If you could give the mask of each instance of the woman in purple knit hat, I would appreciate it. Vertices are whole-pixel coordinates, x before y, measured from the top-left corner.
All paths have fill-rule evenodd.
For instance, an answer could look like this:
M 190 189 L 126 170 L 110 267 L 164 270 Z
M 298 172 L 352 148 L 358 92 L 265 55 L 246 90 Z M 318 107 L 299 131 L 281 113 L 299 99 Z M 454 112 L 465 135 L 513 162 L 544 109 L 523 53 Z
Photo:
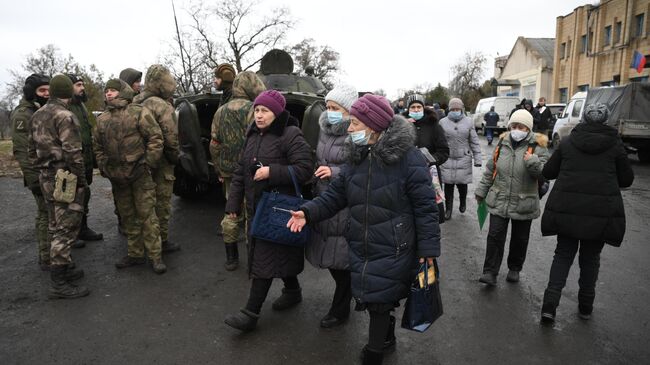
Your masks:
M 349 247 L 349 267 L 351 274 L 352 293 L 357 303 L 356 310 L 367 310 L 370 316 L 368 344 L 363 348 L 363 364 L 382 364 L 384 353 L 394 350 L 395 344 L 395 317 L 390 314 L 408 294 L 411 283 L 421 261 L 427 260 L 431 265 L 440 252 L 440 233 L 435 195 L 426 161 L 415 145 L 415 128 L 400 115 L 395 115 L 388 101 L 380 96 L 366 94 L 352 105 L 350 112 L 349 138 L 345 144 L 347 163 L 337 177 L 331 181 L 326 191 L 301 207 L 300 211 L 293 213 L 288 225 L 292 231 L 300 231 L 307 224 L 312 224 L 332 217 L 345 208 L 349 208 L 349 219 L 345 234 Z

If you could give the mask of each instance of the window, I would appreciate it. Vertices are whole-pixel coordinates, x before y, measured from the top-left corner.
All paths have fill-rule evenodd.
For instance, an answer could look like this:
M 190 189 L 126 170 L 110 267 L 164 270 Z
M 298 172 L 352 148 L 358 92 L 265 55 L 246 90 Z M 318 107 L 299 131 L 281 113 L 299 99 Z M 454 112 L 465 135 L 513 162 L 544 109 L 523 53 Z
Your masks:
M 604 46 L 609 46 L 611 43 L 612 30 L 612 26 L 610 25 L 611 26 L 606 26 L 604 30 Z
M 615 24 L 614 39 L 614 44 L 616 44 L 620 42 L 621 38 L 622 26 L 622 21 L 621 23 L 620 21 Z
M 593 31 L 590 31 L 588 37 L 588 52 L 591 52 L 593 48 L 594 41 L 594 35 Z
M 565 103 L 567 102 L 568 90 L 567 88 L 560 88 L 559 91 L 559 95 L 560 103 Z
M 642 37 L 644 34 L 644 28 L 645 18 L 644 13 L 640 14 L 635 17 L 635 24 L 636 26 L 634 32 L 634 36 L 637 37 Z
M 603 86 L 616 86 L 616 83 L 612 80 L 613 81 L 609 81 L 601 82 L 600 85 Z
M 589 89 L 589 85 L 587 84 L 583 84 L 585 85 L 580 85 L 578 86 L 578 90 L 581 92 L 588 91 Z
M 571 117 L 576 117 L 574 118 L 580 117 L 580 113 L 584 102 L 583 100 L 577 100 L 573 108 L 572 112 Z
M 586 35 L 582 35 L 581 38 L 580 53 L 583 54 L 586 52 L 587 52 L 587 35 L 585 34 Z
M 562 43 L 560 46 L 560 59 L 564 59 L 566 55 L 566 43 Z
M 631 78 L 628 80 L 631 82 L 646 82 L 650 81 L 650 77 L 648 76 L 641 76 L 643 77 L 639 77 Z

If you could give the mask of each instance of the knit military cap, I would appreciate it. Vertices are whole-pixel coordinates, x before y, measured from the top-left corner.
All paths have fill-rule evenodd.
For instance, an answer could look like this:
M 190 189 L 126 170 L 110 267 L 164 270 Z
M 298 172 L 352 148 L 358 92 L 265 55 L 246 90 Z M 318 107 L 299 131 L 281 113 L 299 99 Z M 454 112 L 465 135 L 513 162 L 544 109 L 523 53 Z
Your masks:
M 586 106 L 583 114 L 584 120 L 588 123 L 597 123 L 601 124 L 606 122 L 609 116 L 609 112 L 608 108 L 605 104 L 599 103 L 594 104 L 590 104 Z
M 449 102 L 449 110 L 456 109 L 463 109 L 464 107 L 464 105 L 461 99 L 459 98 L 452 98 Z
M 348 85 L 342 84 L 335 87 L 325 96 L 325 101 L 332 101 L 339 105 L 349 112 L 353 104 L 358 98 L 358 92 L 352 87 Z
M 508 128 L 510 128 L 511 124 L 516 123 L 524 125 L 530 130 L 533 131 L 533 118 L 531 114 L 527 110 L 523 109 L 519 109 L 512 114 L 508 122 Z
M 106 84 L 104 90 L 105 91 L 109 89 L 113 89 L 119 91 L 121 90 L 122 86 L 122 84 L 120 79 L 110 79 Z
M 424 108 L 425 104 L 424 96 L 420 94 L 411 94 L 413 95 L 409 95 L 407 99 L 407 107 L 411 108 L 409 107 L 414 103 L 418 103 L 422 105 Z
M 227 83 L 231 83 L 235 80 L 236 72 L 233 66 L 229 64 L 225 63 L 224 63 L 217 66 L 214 71 L 216 77 L 221 79 L 225 82 Z
M 388 128 L 394 115 L 393 109 L 387 99 L 381 96 L 370 94 L 365 94 L 354 103 L 349 113 L 374 131 L 377 132 L 381 132 Z
M 64 74 L 56 74 L 50 81 L 49 86 L 50 84 L 49 92 L 52 97 L 62 99 L 67 99 L 72 98 L 73 94 L 73 84 L 69 77 Z
M 142 77 L 142 72 L 134 69 L 132 68 L 127 68 L 123 70 L 122 70 L 119 75 L 119 79 L 125 81 L 128 85 L 132 85 L 134 83 L 138 81 L 141 81 Z

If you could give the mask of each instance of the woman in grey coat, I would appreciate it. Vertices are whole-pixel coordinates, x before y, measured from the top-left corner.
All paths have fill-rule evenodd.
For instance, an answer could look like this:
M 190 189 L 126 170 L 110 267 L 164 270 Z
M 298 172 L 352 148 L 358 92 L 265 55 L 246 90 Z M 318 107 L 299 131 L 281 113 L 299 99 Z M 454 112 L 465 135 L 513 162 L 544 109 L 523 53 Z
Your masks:
M 467 185 L 472 182 L 472 165 L 479 167 L 482 165 L 482 157 L 478 137 L 476 133 L 472 119 L 464 115 L 463 111 L 464 107 L 463 102 L 458 98 L 452 98 L 449 102 L 449 111 L 448 116 L 440 121 L 440 124 L 444 130 L 449 148 L 449 157 L 447 161 L 440 166 L 446 202 L 446 207 L 445 220 L 451 219 L 453 207 L 454 185 L 457 186 L 459 193 L 459 212 L 464 213 L 466 209 Z
M 350 304 L 352 296 L 348 254 L 348 243 L 344 236 L 345 229 L 349 212 L 347 208 L 338 213 L 333 217 L 313 225 L 310 244 L 306 249 L 306 258 L 314 266 L 318 268 L 328 268 L 336 284 L 336 288 L 329 311 L 321 320 L 320 325 L 324 328 L 331 328 L 344 323 L 350 315 Z M 317 159 L 317 168 L 314 175 L 319 179 L 315 187 L 315 195 L 319 195 L 327 190 L 330 181 L 337 177 L 345 160 L 343 147 L 348 135 L 347 130 L 350 124 L 350 116 L 349 111 L 352 105 L 358 98 L 358 92 L 353 88 L 346 85 L 339 85 L 329 92 L 325 98 L 327 110 L 321 114 L 319 121 L 320 127 L 319 141 L 316 149 Z

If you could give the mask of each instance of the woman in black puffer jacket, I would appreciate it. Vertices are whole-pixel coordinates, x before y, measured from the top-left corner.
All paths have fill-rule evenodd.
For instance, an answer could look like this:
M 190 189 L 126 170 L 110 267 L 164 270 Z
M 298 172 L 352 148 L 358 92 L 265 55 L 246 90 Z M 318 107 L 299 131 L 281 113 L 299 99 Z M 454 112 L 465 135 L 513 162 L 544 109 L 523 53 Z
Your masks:
M 433 258 L 440 255 L 440 232 L 436 205 L 431 203 L 435 198 L 427 165 L 420 151 L 414 146 L 415 131 L 412 125 L 399 115 L 394 116 L 388 101 L 383 97 L 367 94 L 355 102 L 351 108 L 350 143 L 346 144 L 348 162 L 337 178 L 330 183 L 328 190 L 293 214 L 288 226 L 294 231 L 301 230 L 306 223 L 315 223 L 331 217 L 346 207 L 350 210 L 349 224 L 345 234 L 349 244 L 350 269 L 352 277 L 352 293 L 357 303 L 357 310 L 368 310 L 370 317 L 369 342 L 364 349 L 364 363 L 381 363 L 384 351 L 393 348 L 395 343 L 394 330 L 394 318 L 389 314 L 409 292 L 410 285 L 418 268 L 418 261 L 423 262 L 425 258 L 432 264 Z

